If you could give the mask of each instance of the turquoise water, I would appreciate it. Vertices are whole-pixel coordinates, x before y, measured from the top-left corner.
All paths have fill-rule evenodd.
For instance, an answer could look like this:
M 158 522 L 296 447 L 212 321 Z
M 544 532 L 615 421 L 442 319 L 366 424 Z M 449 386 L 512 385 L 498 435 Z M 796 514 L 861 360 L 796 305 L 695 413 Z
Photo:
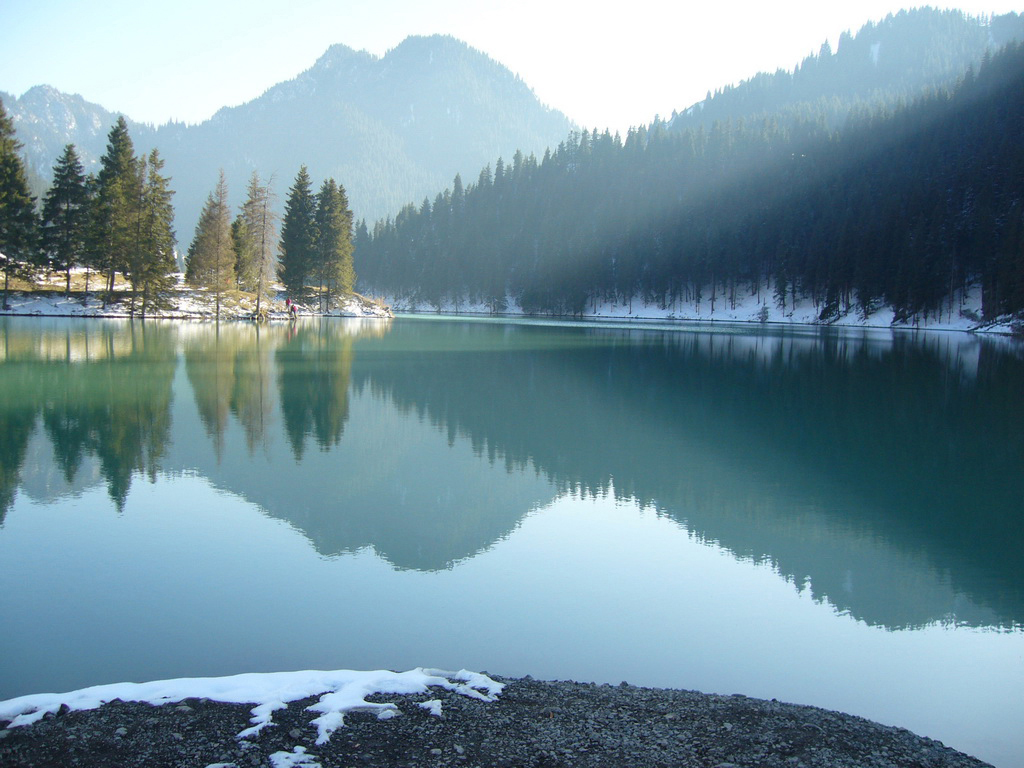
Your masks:
M 0 611 L 0 698 L 118 681 L 310 668 L 468 668 L 500 674 L 631 683 L 750 695 L 834 708 L 913 730 L 1002 766 L 1022 765 L 1024 708 L 1024 518 L 1024 349 L 1013 341 L 956 334 L 691 326 L 674 327 L 420 319 L 310 322 L 293 327 L 10 318 L 0 320 Z

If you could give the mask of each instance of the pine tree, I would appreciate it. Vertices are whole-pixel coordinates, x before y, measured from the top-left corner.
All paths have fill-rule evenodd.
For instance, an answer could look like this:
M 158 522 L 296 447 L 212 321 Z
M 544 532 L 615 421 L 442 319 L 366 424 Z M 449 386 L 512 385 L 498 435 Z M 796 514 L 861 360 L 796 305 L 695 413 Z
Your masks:
M 174 193 L 169 187 L 169 178 L 162 175 L 164 163 L 157 150 L 153 149 L 144 165 L 144 181 L 141 202 L 139 236 L 128 275 L 133 287 L 133 309 L 136 295 L 141 291 L 143 316 L 152 308 L 161 308 L 166 306 L 168 295 L 176 284 L 175 234 L 172 227 L 174 215 L 171 199 Z
M 315 265 L 319 284 L 321 311 L 330 307 L 332 287 L 340 294 L 350 294 L 354 287 L 354 270 L 352 264 L 352 216 L 344 189 L 331 178 L 324 182 L 317 196 Z
M 9 309 L 8 299 L 9 281 L 11 277 L 20 277 L 28 274 L 34 261 L 38 258 L 38 224 L 34 204 L 34 198 L 30 195 L 24 165 L 20 155 L 21 143 L 16 140 L 13 122 L 7 115 L 0 100 L 0 262 L 4 275 L 2 309 Z
M 125 119 L 121 115 L 109 133 L 107 148 L 101 159 L 88 246 L 96 268 L 106 272 L 106 303 L 112 296 L 117 271 L 126 271 L 131 250 L 136 237 L 137 220 L 133 213 L 137 208 L 137 197 L 139 181 L 138 164 Z
M 246 241 L 244 248 L 248 254 L 241 280 L 245 289 L 255 292 L 257 299 L 255 318 L 260 319 L 264 300 L 268 302 L 272 296 L 272 286 L 278 271 L 278 266 L 274 254 L 278 247 L 274 207 L 275 197 L 271 189 L 273 177 L 265 184 L 261 183 L 258 173 L 253 171 L 247 191 L 247 198 L 242 208 L 243 227 L 242 232 Z
M 232 248 L 235 255 L 235 284 L 237 289 L 241 291 L 248 290 L 244 276 L 252 271 L 252 254 L 249 248 L 249 238 L 246 231 L 246 221 L 240 212 L 234 218 L 231 225 L 231 236 Z
M 287 291 L 294 297 L 300 297 L 313 271 L 314 260 L 316 200 L 311 191 L 311 183 L 306 166 L 302 165 L 286 201 L 284 218 L 281 230 L 279 276 Z
M 337 293 L 342 296 L 347 296 L 354 293 L 357 276 L 354 267 L 353 216 L 344 187 L 339 183 L 338 187 L 340 207 L 344 213 L 345 224 L 342 236 L 342 247 L 339 253 L 337 268 L 335 273 L 337 281 L 336 286 Z
M 235 282 L 235 256 L 231 231 L 231 221 L 226 180 L 222 169 L 214 192 L 209 195 L 196 228 L 194 237 L 186 258 L 186 279 L 191 285 L 202 286 L 214 291 L 216 299 L 216 317 L 220 317 L 221 294 Z
M 42 214 L 42 235 L 43 247 L 51 269 L 66 271 L 66 295 L 71 293 L 71 269 L 81 263 L 85 249 L 89 213 L 89 193 L 83 168 L 73 144 L 68 144 L 53 169 L 53 182 L 44 199 Z

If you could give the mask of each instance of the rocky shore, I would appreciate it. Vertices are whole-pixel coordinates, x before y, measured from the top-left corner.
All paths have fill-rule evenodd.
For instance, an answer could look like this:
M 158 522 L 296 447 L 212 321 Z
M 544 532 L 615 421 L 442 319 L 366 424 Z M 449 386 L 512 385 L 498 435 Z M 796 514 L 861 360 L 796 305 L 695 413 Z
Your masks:
M 237 736 L 250 725 L 253 706 L 192 699 L 160 705 L 114 701 L 92 710 L 70 711 L 64 708 L 31 725 L 13 727 L 0 720 L 0 765 L 9 768 L 135 767 L 158 768 L 237 768 L 455 766 L 498 768 L 554 766 L 620 766 L 624 768 L 768 766 L 801 767 L 914 766 L 924 768 L 984 766 L 983 762 L 906 731 L 827 710 L 735 696 L 720 696 L 687 691 L 492 677 L 506 686 L 493 703 L 442 690 L 378 698 L 396 703 L 401 715 L 384 720 L 369 712 L 350 712 L 328 741 L 319 745 L 308 708 L 317 697 L 296 701 L 273 713 L 274 724 L 245 739 Z

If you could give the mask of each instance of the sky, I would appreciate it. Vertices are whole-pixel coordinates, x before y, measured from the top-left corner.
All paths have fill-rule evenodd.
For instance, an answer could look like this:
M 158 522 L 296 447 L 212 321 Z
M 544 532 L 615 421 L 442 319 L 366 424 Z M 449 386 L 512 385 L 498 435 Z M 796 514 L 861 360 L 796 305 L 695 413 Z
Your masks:
M 711 91 L 763 71 L 791 69 L 828 39 L 834 48 L 840 34 L 904 8 L 897 0 L 779 0 L 773 3 L 729 0 L 700 4 L 661 2 L 603 6 L 590 0 L 428 0 L 109 0 L 0 0 L 0 90 L 18 97 L 34 85 L 47 84 L 139 121 L 160 124 L 173 120 L 198 124 L 222 107 L 241 104 L 309 68 L 330 45 L 338 43 L 381 56 L 411 35 L 449 34 L 475 47 L 519 75 L 545 104 L 560 110 L 580 126 L 622 131 L 692 105 Z M 973 16 L 1024 10 L 1024 0 L 966 0 L 954 6 Z

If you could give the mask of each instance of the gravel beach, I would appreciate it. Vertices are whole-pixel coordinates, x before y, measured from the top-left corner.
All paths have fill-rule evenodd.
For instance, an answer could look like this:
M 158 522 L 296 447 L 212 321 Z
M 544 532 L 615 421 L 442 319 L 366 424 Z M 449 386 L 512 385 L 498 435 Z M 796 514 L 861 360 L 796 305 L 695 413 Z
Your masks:
M 384 721 L 366 712 L 351 712 L 326 744 L 319 744 L 307 707 L 318 699 L 306 698 L 274 713 L 274 725 L 245 740 L 236 736 L 249 725 L 252 707 L 193 698 L 163 706 L 115 701 L 89 711 L 59 711 L 32 725 L 10 728 L 0 720 L 0 764 L 6 768 L 108 767 L 245 768 L 429 766 L 493 767 L 588 766 L 658 767 L 805 766 L 921 766 L 983 766 L 987 764 L 908 731 L 825 710 L 737 696 L 711 695 L 688 691 L 491 677 L 507 685 L 495 702 L 484 702 L 446 691 L 379 698 L 397 703 L 402 715 Z

